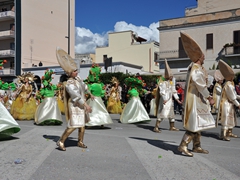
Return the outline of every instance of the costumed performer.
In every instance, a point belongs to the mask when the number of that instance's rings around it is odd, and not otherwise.
[[[20,131],[20,127],[19,125],[14,119],[9,112],[0,101],[0,140],[3,139],[7,138],[13,134],[18,132]]]
[[[178,148],[179,151],[191,157],[194,155],[188,151],[188,144],[193,140],[193,147],[192,151],[198,153],[202,153],[206,154],[210,153],[206,150],[202,149],[201,144],[201,131],[208,129],[215,128],[216,126],[215,120],[210,112],[208,101],[210,105],[214,105],[214,101],[209,92],[207,87],[206,76],[205,71],[203,67],[205,57],[201,49],[197,43],[188,35],[181,32],[180,34],[184,49],[188,56],[192,62],[188,67],[186,83],[185,89],[184,104],[183,109],[184,107],[183,120],[183,126],[186,130],[185,134],[184,134],[180,144]]]
[[[37,99],[40,99],[40,103],[37,108],[35,115],[35,124],[40,125],[61,125],[62,123],[62,118],[61,114],[57,101],[55,97],[55,91],[59,90],[57,89],[59,88],[55,85],[51,84],[52,78],[52,74],[54,74],[53,70],[46,69],[44,76],[42,78],[42,83],[43,87],[41,88],[37,94]]]
[[[92,107],[92,111],[89,115],[90,120],[87,124],[86,122],[86,126],[100,126],[103,128],[104,125],[113,123],[111,118],[106,108],[102,99],[102,96],[103,98],[105,94],[104,85],[105,84],[101,83],[99,77],[101,69],[98,64],[93,64],[91,69],[90,70],[87,80],[88,87],[92,95],[95,97],[94,100],[91,100],[91,98],[88,99],[86,103],[91,107]],[[92,78],[92,71],[94,71],[94,78]]]
[[[234,84],[233,79],[234,81],[234,72],[230,66],[226,63],[224,61],[220,60],[218,65],[221,72],[223,76],[226,81],[223,87],[220,99],[219,111],[217,116],[218,117],[216,118],[221,120],[221,133],[220,138],[221,140],[230,141],[229,137],[233,137],[235,138],[238,136],[234,134],[233,135],[232,131],[235,126],[236,126],[237,120],[235,109],[235,106],[240,109],[240,103],[237,101],[240,100],[240,95],[237,95]]]
[[[122,108],[120,98],[120,93],[118,88],[119,86],[119,82],[116,77],[112,77],[111,83],[112,81],[112,86],[110,91],[110,95],[107,102],[107,109],[109,113],[114,114],[121,114],[122,112]]]
[[[61,150],[66,151],[64,144],[65,141],[68,137],[74,130],[78,128],[78,141],[77,145],[78,147],[87,148],[87,147],[83,142],[85,130],[85,123],[89,121],[89,113],[93,112],[92,111],[92,108],[86,103],[85,92],[89,94],[90,94],[92,101],[95,97],[89,91],[87,86],[83,81],[78,75],[77,65],[70,55],[68,55],[65,51],[60,48],[57,48],[56,53],[57,59],[60,65],[69,77],[65,85],[64,92],[64,96],[65,114],[67,122],[67,127],[64,132],[60,138],[57,142],[57,145]]]
[[[181,103],[177,94],[177,91],[173,82],[173,76],[170,68],[166,59],[165,60],[165,72],[164,79],[166,80],[161,81],[160,79],[159,83],[156,98],[156,102],[157,118],[155,126],[153,131],[159,133],[162,131],[160,129],[159,131],[159,126],[161,122],[162,122],[164,118],[168,118],[170,126],[169,130],[172,131],[179,131],[179,129],[175,128],[174,124],[175,122],[175,116],[173,106],[173,97],[180,105]]]
[[[18,76],[22,84],[21,85],[17,90],[15,99],[12,103],[11,109],[10,112],[14,119],[19,120],[30,120],[34,119],[35,114],[37,107],[37,102],[35,98],[35,97],[32,96],[33,89],[32,88],[31,82],[35,81],[34,80],[34,74],[30,72],[25,72],[27,73],[24,73],[20,76]]]
[[[129,101],[125,106],[121,115],[120,120],[121,123],[135,123],[145,121],[150,121],[150,118],[148,114],[139,97],[139,93],[138,91],[143,88],[142,87],[143,84],[141,80],[137,78],[131,77],[133,78],[129,77],[125,79],[125,82],[129,88],[128,93]]]
[[[224,78],[220,71],[221,70],[216,70],[214,74],[214,77],[216,82],[214,86],[213,93],[213,98],[215,102],[215,103],[212,107],[212,111],[210,112],[214,113],[218,113],[219,106],[222,89],[222,86]]]
[[[63,115],[65,114],[64,101],[64,95],[63,97],[64,90],[64,86],[62,82],[59,82],[57,86],[58,86],[58,88],[56,94],[58,106],[61,113]]]

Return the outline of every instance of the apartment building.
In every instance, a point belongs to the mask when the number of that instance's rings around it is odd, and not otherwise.
[[[56,47],[60,47],[68,52],[73,58],[75,55],[74,49],[75,41],[75,0],[42,0],[38,1],[34,0],[0,0],[0,60],[7,60],[7,64],[4,64],[4,69],[0,73],[1,76],[14,75],[18,75],[22,73],[22,68],[35,67],[41,62],[43,66],[55,66],[59,65],[56,58]]]
[[[112,58],[112,62],[121,62],[133,64],[140,66],[143,66],[143,71],[152,73],[155,72],[159,72],[159,68],[158,65],[153,61],[156,56],[155,52],[159,51],[159,43],[154,41],[150,42],[146,42],[148,41],[142,37],[138,36],[135,32],[129,30],[129,31],[116,32],[108,34],[108,39],[109,39],[107,47],[97,47],[96,50],[96,63],[100,63],[104,62],[105,58]]]
[[[174,72],[184,71],[191,62],[184,51],[180,37],[180,30],[188,34],[199,44],[205,55],[205,63],[204,65],[206,69],[216,67],[219,59],[222,59],[234,67],[240,67],[240,0],[197,0],[197,7],[190,7],[185,9],[185,16],[178,18],[162,20],[159,21],[160,45],[157,61],[160,65],[160,71],[164,71],[164,59],[166,58],[169,62],[169,66],[174,69]]]

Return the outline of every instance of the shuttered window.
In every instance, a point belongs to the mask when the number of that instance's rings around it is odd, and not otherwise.
[[[213,34],[207,34],[206,37],[206,49],[213,49]]]

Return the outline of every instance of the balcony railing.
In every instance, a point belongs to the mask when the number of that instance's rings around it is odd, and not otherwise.
[[[15,31],[11,30],[7,30],[9,31],[0,31],[0,39],[6,39],[10,37],[10,38],[14,38],[15,36]]]
[[[0,12],[0,22],[1,20],[10,19],[14,19],[15,17],[15,12],[13,11],[3,11],[5,12]]]
[[[15,74],[15,70],[13,69],[7,68],[2,69],[0,71],[0,75],[14,75]]]
[[[167,50],[169,51],[164,51],[156,52],[158,60],[159,59],[174,59],[183,58],[187,58],[187,56],[184,50]]]
[[[227,47],[223,48],[226,49],[222,52],[226,54],[223,55],[239,55],[240,57],[240,46],[229,46],[231,47]]]
[[[13,50],[0,50],[0,58],[9,57],[14,57],[15,55],[15,51]]]

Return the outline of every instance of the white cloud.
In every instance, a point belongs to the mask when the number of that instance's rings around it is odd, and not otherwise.
[[[80,54],[91,53],[95,53],[95,48],[98,46],[106,46],[108,43],[108,33],[112,31],[107,32],[107,33],[100,34],[96,33],[94,34],[88,29],[79,27],[75,27],[75,52]],[[159,41],[159,31],[157,30],[158,24],[159,23],[151,23],[149,27],[141,26],[136,26],[132,24],[128,24],[124,21],[120,21],[115,24],[113,32],[117,32],[130,30],[134,31],[140,36],[149,41]]]

